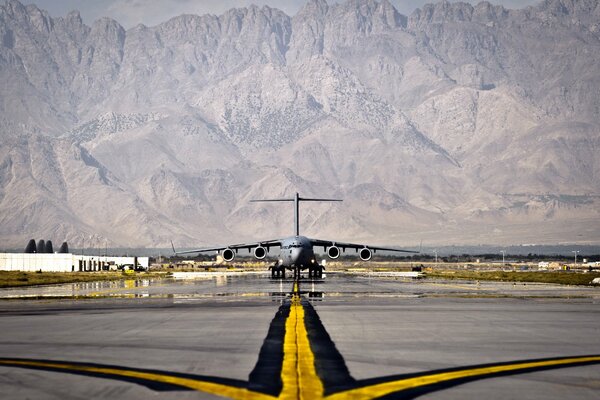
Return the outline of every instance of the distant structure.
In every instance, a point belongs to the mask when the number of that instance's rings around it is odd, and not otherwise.
[[[64,254],[69,253],[69,250],[67,242],[63,242],[59,250],[60,255],[61,254]]]
[[[28,243],[25,249],[24,253],[31,254],[31,253],[35,253],[37,252],[37,248],[36,244],[35,239],[31,239]]]
[[[149,257],[130,257],[94,256],[77,255],[69,253],[60,254],[60,253],[49,254],[37,253],[33,254],[21,253],[0,253],[0,271],[32,271],[55,272],[88,272],[118,270],[126,267],[136,269],[147,269],[149,265]]]
[[[24,253],[28,254],[37,253],[54,254],[53,244],[51,240],[44,241],[43,239],[39,240],[38,244],[36,245],[35,239],[31,239],[28,243],[25,249]],[[68,253],[69,251],[67,242],[63,242],[60,248],[59,253],[64,254]]]
[[[149,257],[125,257],[76,255],[69,252],[68,242],[63,242],[58,252],[54,254],[52,241],[40,239],[36,244],[35,239],[31,239],[26,246],[24,253],[0,253],[0,271],[33,271],[56,272],[87,272],[117,270],[125,268],[142,269],[147,270],[149,265]]]

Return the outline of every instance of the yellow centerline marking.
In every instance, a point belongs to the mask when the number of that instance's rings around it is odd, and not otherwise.
[[[528,362],[523,362],[511,364],[468,369],[457,371],[427,375],[411,378],[377,384],[366,387],[340,392],[326,397],[329,400],[345,399],[349,398],[356,399],[370,399],[405,390],[460,379],[504,372],[539,368],[551,366],[566,365],[594,361],[600,361],[600,356],[583,356],[557,360],[552,360]]]
[[[284,342],[284,357],[281,374],[283,387],[278,399],[303,399],[310,400],[323,398],[324,388],[321,380],[318,376],[315,366],[315,358],[310,346],[310,343],[304,320],[305,314],[298,291],[298,284],[296,281],[294,284],[289,316],[286,320]]]
[[[276,399],[275,397],[228,385],[179,377],[156,373],[126,370],[116,368],[98,367],[56,362],[28,361],[14,360],[0,360],[0,364],[4,364],[10,366],[20,366],[40,367],[85,372],[96,373],[134,378],[176,385],[207,393],[228,397],[233,399],[264,400],[272,400]]]
[[[300,339],[296,351],[286,355],[291,357],[284,369],[292,369],[287,375],[282,372],[284,387],[280,395],[276,397],[228,385],[156,373],[126,370],[116,368],[98,367],[55,362],[16,360],[0,360],[0,364],[8,366],[38,367],[95,373],[136,378],[141,379],[186,387],[198,391],[241,400],[314,399],[340,400],[349,398],[355,399],[371,399],[406,390],[454,380],[487,375],[504,372],[539,368],[589,362],[600,362],[600,356],[585,356],[554,360],[523,362],[511,364],[468,369],[443,373],[433,374],[387,382],[341,392],[323,397],[323,386],[314,369],[314,358],[300,356],[303,339]]]
[[[296,339],[296,335],[297,313],[294,307],[290,307],[290,312],[285,323],[285,332],[283,348],[284,355],[281,372],[282,388],[279,397],[283,399],[299,397],[299,377],[297,372],[298,358],[298,353]]]
[[[80,365],[62,362],[23,360],[0,360],[0,365],[45,368],[85,372],[132,378],[175,385],[211,394],[242,400],[272,400],[295,399],[310,400],[314,399],[343,400],[348,398],[357,399],[371,399],[406,390],[468,378],[497,374],[502,372],[535,370],[540,368],[591,362],[600,362],[600,356],[582,356],[551,360],[525,361],[508,364],[468,368],[461,370],[428,374],[415,377],[395,380],[347,390],[324,397],[324,386],[316,371],[314,354],[312,351],[305,323],[305,312],[301,301],[298,282],[294,282],[289,315],[285,322],[285,331],[283,347],[284,357],[281,370],[282,390],[277,397],[229,385],[189,378],[185,378],[158,373],[88,365]]]

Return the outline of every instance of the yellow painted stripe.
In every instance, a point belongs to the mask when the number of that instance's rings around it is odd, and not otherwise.
[[[222,384],[155,373],[126,370],[116,368],[98,367],[56,362],[28,361],[20,360],[0,360],[0,364],[9,366],[40,367],[85,372],[96,373],[140,379],[163,383],[172,384],[220,396],[228,397],[234,399],[261,400],[273,400],[277,398],[261,393],[254,392],[244,388],[239,388]]]
[[[283,387],[278,399],[303,399],[310,400],[323,398],[324,389],[322,382],[318,376],[316,371],[314,354],[311,349],[307,331],[304,322],[304,311],[300,298],[297,294],[297,284],[295,282],[290,313],[286,321],[284,343],[284,357],[281,374]]]
[[[523,370],[552,366],[556,366],[573,364],[585,362],[600,361],[600,356],[591,356],[589,357],[576,357],[564,359],[516,363],[511,364],[468,369],[457,371],[427,375],[423,376],[382,383],[366,387],[341,392],[325,397],[329,400],[348,399],[372,399],[400,391],[460,379],[480,376],[503,372]]]
[[[297,369],[297,363],[298,353],[296,339],[297,311],[293,303],[292,304],[288,317],[285,324],[285,332],[283,348],[284,355],[281,372],[282,386],[282,390],[279,396],[280,399],[298,398],[299,394],[299,389]]]

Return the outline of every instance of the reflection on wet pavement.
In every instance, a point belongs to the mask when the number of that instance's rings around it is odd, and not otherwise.
[[[21,298],[97,298],[104,297],[127,298],[168,298],[186,300],[220,297],[262,297],[281,301],[290,295],[289,290],[291,280],[272,279],[266,274],[230,275],[221,274],[197,276],[192,279],[176,279],[170,278],[154,279],[134,279],[119,281],[105,281],[0,289],[0,299]],[[314,300],[333,299],[347,297],[433,297],[437,296],[466,297],[600,297],[598,288],[530,283],[468,281],[449,281],[438,279],[403,279],[395,277],[333,273],[329,273],[327,278],[318,280],[308,279],[301,280],[301,291],[308,298]]]

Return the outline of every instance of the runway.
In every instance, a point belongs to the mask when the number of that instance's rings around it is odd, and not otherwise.
[[[330,274],[322,281],[275,281],[263,276],[220,276],[201,279],[116,282],[58,285],[39,288],[0,290],[0,393],[6,399],[156,398],[167,399],[230,398],[265,399],[288,398],[392,398],[453,399],[476,398],[562,399],[567,398],[598,399],[600,392],[600,289],[556,285],[409,280],[371,275]]]

